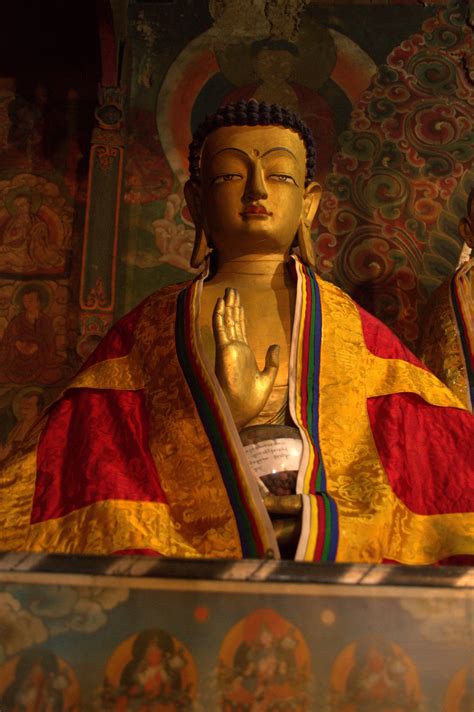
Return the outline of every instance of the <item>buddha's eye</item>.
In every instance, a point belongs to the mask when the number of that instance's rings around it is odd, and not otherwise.
[[[287,174],[275,174],[277,173],[269,175],[269,179],[271,180],[282,183],[291,183],[295,185],[296,185],[296,183],[295,179],[291,176]]]
[[[212,185],[220,183],[233,181],[242,179],[242,175],[240,174],[231,173],[227,174],[219,175],[212,180]]]

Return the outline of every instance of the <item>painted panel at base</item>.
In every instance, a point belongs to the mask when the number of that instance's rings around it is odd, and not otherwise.
[[[18,574],[4,574],[0,590],[0,708],[4,712],[27,710],[139,710],[143,712],[173,712],[177,710],[259,712],[318,710],[325,712],[417,712],[428,711],[463,712],[472,709],[472,589],[398,586],[353,586],[334,584],[126,578],[45,574]]]

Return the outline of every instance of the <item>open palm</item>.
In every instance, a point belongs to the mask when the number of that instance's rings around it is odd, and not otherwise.
[[[226,397],[236,424],[239,429],[259,414],[268,399],[278,371],[279,361],[279,345],[271,345],[267,350],[264,369],[260,372],[253,352],[248,343],[246,334],[244,309],[240,302],[239,291],[230,288],[225,290],[225,295],[217,300],[213,315],[213,329],[216,346],[216,360],[215,369],[217,377]]]

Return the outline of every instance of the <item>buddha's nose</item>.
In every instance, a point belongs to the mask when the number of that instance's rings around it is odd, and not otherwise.
[[[247,180],[243,197],[243,202],[250,202],[267,198],[268,194],[266,189],[263,170],[259,165],[255,165],[249,173]]]

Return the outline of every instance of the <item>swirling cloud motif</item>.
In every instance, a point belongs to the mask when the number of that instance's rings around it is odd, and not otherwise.
[[[431,291],[455,270],[461,248],[457,227],[467,200],[466,177],[474,164],[472,117],[472,89],[463,66],[462,57],[469,56],[471,37],[460,3],[454,0],[423,24],[420,32],[403,41],[379,68],[368,90],[363,92],[353,110],[349,129],[339,136],[339,151],[333,158],[332,174],[328,176],[319,214],[317,245],[319,271],[351,293],[367,308],[387,323],[412,347],[417,341],[419,315]],[[446,210],[453,219],[446,221]]]
[[[125,588],[103,588],[85,587],[80,590],[81,598],[87,598],[98,604],[105,611],[111,610],[128,599],[129,595],[129,590]]]
[[[102,609],[98,602],[85,598],[80,598],[75,605],[68,622],[70,630],[78,632],[92,633],[97,631],[105,625],[107,621],[107,616]]]
[[[43,643],[48,637],[48,630],[41,619],[22,607],[21,603],[13,596],[9,593],[3,591],[0,595],[0,629],[1,633],[0,644],[0,658],[13,655],[22,650],[30,646]]]
[[[10,587],[9,592],[0,593],[0,618],[1,644],[4,656],[12,655],[32,645],[42,643],[53,636],[70,631],[88,633],[93,633],[106,625],[109,612],[128,599],[129,591],[125,588],[72,587],[68,586],[33,586],[26,592],[30,595],[23,604],[15,597],[18,585]],[[25,598],[25,589],[22,589],[22,598]]]
[[[402,598],[399,602],[400,606],[411,614],[417,622],[418,630],[429,640],[439,642],[459,642],[466,639],[466,632],[470,616],[467,601],[459,599],[453,601],[450,596],[440,598],[435,597],[425,598]]]
[[[48,586],[46,587],[39,587],[30,600],[29,607],[32,613],[46,619],[54,619],[68,616],[71,612],[78,599],[78,594],[76,590],[66,586]]]

